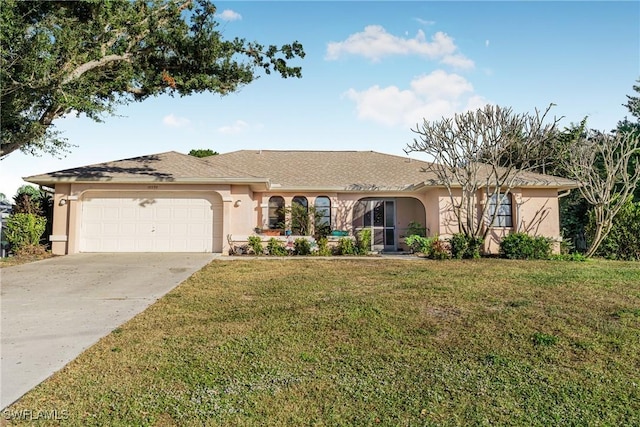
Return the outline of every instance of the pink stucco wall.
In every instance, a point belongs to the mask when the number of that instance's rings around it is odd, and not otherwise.
[[[205,196],[211,201],[214,212],[214,227],[213,244],[214,252],[228,253],[227,235],[241,239],[253,233],[256,227],[265,227],[268,216],[268,199],[276,194],[285,198],[285,205],[290,205],[293,197],[298,195],[306,197],[312,207],[317,196],[326,196],[330,198],[332,211],[332,228],[352,231],[354,205],[361,199],[369,197],[396,199],[396,225],[399,237],[410,221],[422,218],[419,222],[427,227],[429,235],[438,235],[445,238],[458,231],[457,221],[451,211],[451,201],[446,189],[428,188],[415,193],[397,192],[352,192],[348,193],[309,191],[281,191],[257,192],[247,185],[176,184],[162,183],[157,185],[104,183],[82,184],[57,184],[54,199],[54,217],[52,238],[52,250],[54,254],[78,253],[83,199],[94,192],[143,192],[151,197],[154,193],[159,195],[174,192],[188,192]],[[514,229],[554,238],[559,238],[559,214],[556,189],[524,189],[514,191]],[[491,232],[487,250],[494,253],[500,237],[513,230],[497,229]]]
[[[531,235],[548,237],[555,242],[560,242],[559,212],[557,190],[552,188],[516,188],[511,191],[512,197],[512,213],[513,227],[491,227],[485,243],[485,252],[491,254],[499,253],[499,245],[502,238],[511,232],[525,232]],[[451,197],[443,190],[439,191],[439,233],[441,237],[446,238],[458,232],[458,222],[451,208],[452,204]],[[485,202],[479,197],[476,202],[477,215],[481,210],[481,203]],[[454,201],[459,204],[460,192],[454,192]],[[559,252],[559,243],[554,243],[554,251]]]

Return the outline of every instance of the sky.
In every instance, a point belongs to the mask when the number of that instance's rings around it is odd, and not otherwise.
[[[338,2],[234,1],[216,3],[220,30],[225,38],[240,37],[266,45],[302,42],[307,56],[290,64],[302,66],[302,79],[283,79],[274,74],[262,76],[236,93],[225,96],[202,94],[179,98],[166,95],[120,107],[116,116],[107,116],[101,124],[83,116],[69,116],[54,123],[73,146],[65,157],[35,156],[15,152],[0,161],[0,192],[11,198],[24,182],[22,177],[87,165],[169,151],[187,153],[192,149],[208,148],[222,153],[245,149],[282,150],[369,150],[402,156],[416,135],[413,131],[426,120],[434,121],[489,104],[511,107],[515,113],[534,113],[553,104],[551,115],[562,118],[561,127],[576,123],[587,117],[588,127],[605,131],[615,128],[618,121],[630,115],[623,105],[640,76],[640,1],[579,2],[518,2],[342,1]],[[426,160],[417,152],[410,157]]]

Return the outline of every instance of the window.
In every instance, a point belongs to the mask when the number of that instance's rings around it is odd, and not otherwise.
[[[330,229],[331,227],[331,203],[329,197],[324,196],[320,196],[315,199],[316,225],[315,223],[316,228],[321,228],[326,227]]]
[[[305,235],[309,234],[309,222],[308,201],[306,197],[302,196],[294,196],[292,200],[291,215],[291,230],[293,235]]]
[[[497,227],[512,227],[512,207],[511,194],[498,193],[492,195],[489,199],[489,207],[488,212],[489,218],[493,217],[494,213],[496,213],[492,226]]]
[[[298,204],[305,209],[308,209],[308,202],[306,197],[302,196],[294,196],[292,200],[292,204]]]
[[[273,196],[269,199],[268,210],[268,225],[270,229],[274,229],[283,228],[285,219],[284,200],[281,196]]]

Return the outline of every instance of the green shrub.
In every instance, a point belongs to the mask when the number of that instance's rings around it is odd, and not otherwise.
[[[331,234],[331,227],[327,224],[316,224],[314,228],[314,237],[318,242],[320,238],[325,238]]]
[[[448,240],[450,244],[452,257],[456,259],[476,259],[480,258],[480,251],[484,241],[484,239],[473,236],[468,236],[463,233],[456,233]]]
[[[547,259],[551,256],[552,250],[552,239],[542,236],[537,236],[533,238],[533,259]]]
[[[294,253],[297,255],[309,255],[311,252],[311,246],[310,241],[304,238],[297,238],[294,242]]]
[[[19,250],[29,246],[39,246],[40,239],[45,230],[47,219],[44,217],[29,213],[14,213],[7,220],[5,234],[7,240],[12,246],[14,250]]]
[[[596,252],[596,255],[610,259],[626,260],[633,261],[640,261],[640,202],[633,203],[631,197],[625,203],[613,220],[611,231],[604,239]],[[589,218],[588,233],[592,233],[592,231],[595,227],[595,221],[592,213]]]
[[[332,253],[331,249],[328,245],[328,240],[326,237],[322,237],[317,240],[318,249],[316,253],[316,255],[321,256],[328,256],[332,255]]]
[[[445,242],[436,237],[431,240],[431,246],[429,252],[429,257],[436,260],[440,260],[449,259],[450,255],[449,250]]]
[[[356,241],[357,253],[365,255],[371,251],[371,229],[364,229],[359,231],[356,235]]]
[[[422,226],[423,225],[419,223],[414,221],[410,221],[408,225],[406,233],[406,236],[416,235],[422,237],[426,237],[426,227]]]
[[[520,232],[509,234],[503,238],[500,244],[500,256],[511,259],[548,259],[551,254],[551,240],[542,236],[533,237],[525,233]]]
[[[433,238],[429,238],[421,236],[416,234],[412,234],[405,238],[405,242],[414,253],[421,253],[426,256],[430,256],[431,249],[433,241]]]
[[[337,253],[340,255],[353,255],[357,254],[357,248],[353,241],[350,237],[343,237],[338,240]]]
[[[257,236],[249,236],[248,239],[248,245],[252,250],[255,255],[263,255],[264,251],[264,250],[261,237]]]
[[[276,256],[284,256],[288,255],[288,253],[283,242],[272,236],[267,243],[267,250],[269,255]]]

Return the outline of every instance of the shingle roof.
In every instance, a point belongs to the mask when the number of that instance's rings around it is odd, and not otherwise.
[[[440,184],[434,172],[429,170],[430,163],[409,158],[369,151],[283,151],[261,150],[241,150],[233,152],[205,158],[206,162],[217,167],[224,165],[237,169],[242,169],[256,176],[269,178],[272,185],[280,185],[284,188],[297,189],[309,188],[351,190],[412,190],[419,187]],[[531,186],[545,186],[561,188],[576,188],[576,183],[568,179],[528,172],[520,172],[518,185]]]
[[[427,170],[429,163],[413,159],[370,151],[297,151],[241,150],[200,159],[175,152],[169,152],[103,163],[28,177],[24,180],[43,185],[50,185],[62,182],[158,182],[195,183],[199,182],[218,183],[261,183],[274,188],[295,190],[374,191],[411,191],[424,186],[438,185],[435,174]],[[571,180],[533,173],[523,173],[521,185],[573,188],[577,185]]]
[[[205,161],[215,167],[226,165],[236,169],[241,168],[255,176],[269,178],[272,185],[279,185],[284,188],[299,189],[309,188],[318,189],[367,190],[406,190],[417,184],[422,183],[429,174],[423,171],[427,163],[408,158],[368,151],[282,151],[260,150],[242,150],[205,158]]]
[[[238,171],[224,165],[219,165],[213,168],[202,159],[171,151],[162,153],[96,164],[27,177],[24,180],[36,183],[46,185],[58,182],[91,182],[95,181],[124,182],[187,182],[231,180],[245,180],[249,178],[256,178],[243,171]]]

